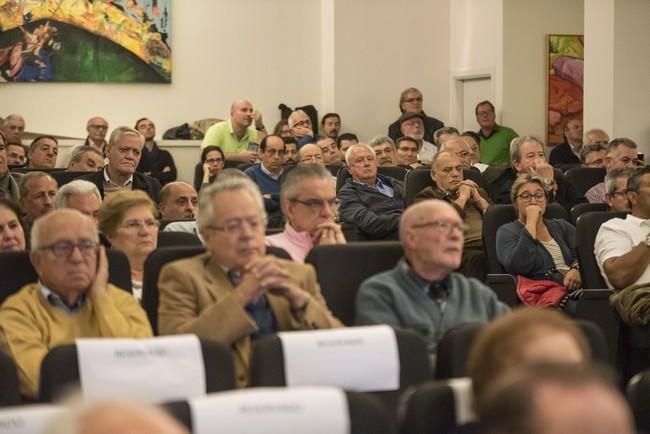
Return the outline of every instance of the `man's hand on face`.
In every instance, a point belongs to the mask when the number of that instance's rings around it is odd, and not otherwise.
[[[317,229],[312,238],[314,245],[322,245],[345,244],[346,240],[340,225],[332,221],[327,221],[329,222],[324,222],[318,225]]]
[[[313,133],[312,129],[302,126],[298,126],[293,128],[293,132],[296,137],[304,137],[306,136],[313,137]]]
[[[529,169],[530,174],[539,176],[545,179],[554,179],[554,170],[552,166],[542,159],[537,159],[534,166]]]
[[[105,294],[108,283],[108,262],[104,246],[99,246],[97,256],[98,254],[97,269],[94,281],[92,283],[88,294],[91,299],[96,299],[100,297]]]
[[[264,126],[262,113],[257,110],[255,110],[253,114],[254,122],[256,129],[261,130]]]

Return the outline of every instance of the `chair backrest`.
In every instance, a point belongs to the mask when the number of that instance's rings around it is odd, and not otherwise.
[[[349,434],[395,434],[396,430],[386,413],[385,408],[378,398],[369,394],[356,392],[346,391],[347,405],[349,415],[350,427]],[[187,401],[180,401],[178,402],[168,403],[162,404],[162,408],[184,425],[189,430],[193,429],[191,404]],[[242,418],[242,424],[246,424],[246,419]]]
[[[343,186],[346,183],[347,179],[351,177],[351,176],[346,166],[342,166],[338,171],[336,175],[336,190],[337,194],[338,192]]]
[[[408,172],[405,179],[405,190],[404,199],[407,206],[413,204],[415,198],[419,192],[425,188],[433,185],[433,181],[430,175],[430,169],[416,169]]]
[[[89,172],[79,172],[57,171],[48,173],[57,181],[58,188],[72,181],[89,175]]]
[[[2,304],[6,298],[20,290],[24,286],[31,283],[37,282],[38,277],[29,258],[29,252],[4,252],[0,253],[0,270],[6,270],[0,273],[0,304]],[[118,287],[130,293],[132,292],[132,285],[130,271],[130,266],[127,258],[122,252],[111,250],[106,251],[109,263],[109,282]]]
[[[17,405],[21,403],[21,398],[19,388],[18,374],[16,366],[12,358],[4,352],[0,351],[0,407]]]
[[[575,167],[569,170],[563,175],[566,181],[574,186],[578,193],[582,196],[592,187],[597,184],[603,182],[607,171],[603,168]]]
[[[200,239],[195,235],[188,232],[172,232],[158,231],[158,237],[157,244],[158,248],[180,247],[187,246],[191,246],[195,247],[202,246]]]
[[[399,242],[391,241],[375,241],[373,242],[356,242],[343,245],[324,245],[314,247],[306,257],[305,262],[314,266],[316,270],[318,283],[328,306],[337,318],[347,325],[354,325],[356,298],[360,284],[369,277],[380,272],[392,269],[403,255],[403,249]]]
[[[514,206],[509,204],[500,204],[489,207],[483,218],[483,240],[488,263],[488,274],[504,274],[505,270],[497,258],[496,234],[499,227],[504,224],[514,221],[516,219],[516,215]],[[568,221],[568,214],[565,208],[555,202],[547,205],[544,218],[553,219],[564,219]]]
[[[199,192],[202,184],[203,176],[203,163],[199,162],[197,162],[194,168],[193,184],[196,191]]]
[[[570,216],[572,224],[575,226],[579,217],[584,214],[588,212],[600,211],[602,212],[608,210],[608,205],[604,203],[581,203],[575,205],[570,211]]]
[[[406,404],[404,413],[401,423],[401,432],[405,434],[417,434],[448,433],[455,432],[458,427],[466,423],[473,422],[475,418],[471,409],[472,401],[472,394],[471,381],[468,377],[452,380],[428,382],[417,387],[409,394],[405,394]]]
[[[612,218],[624,218],[627,213],[622,213],[602,211],[584,213],[578,219],[576,225],[576,252],[580,267],[583,288],[592,289],[598,289],[607,288],[606,283],[600,272],[594,253],[594,245],[597,233],[602,224]]]
[[[431,378],[431,371],[426,346],[423,339],[418,335],[411,331],[395,329],[395,334],[399,356],[399,389],[392,391],[370,392],[382,400],[388,410],[392,412],[392,416],[396,416],[397,405],[400,394],[411,386],[418,384]],[[250,383],[251,387],[283,387],[287,385],[285,366],[284,348],[281,340],[276,334],[259,339],[255,342],[251,358]]]
[[[633,377],[629,382],[626,389],[626,393],[628,401],[635,419],[636,425],[638,432],[650,432],[650,399],[647,398],[650,397],[650,369],[646,369]]]
[[[332,175],[333,176],[337,176],[342,167],[346,167],[342,164],[337,164],[333,165],[326,165],[326,167],[330,172]]]
[[[378,168],[378,173],[382,175],[387,176],[400,181],[404,181],[405,178],[409,170],[403,167],[393,166],[382,166]]]
[[[40,372],[39,399],[43,402],[53,402],[65,394],[69,390],[80,386],[80,378],[78,352],[76,344],[69,344],[52,348],[44,358],[42,362]],[[206,393],[235,389],[234,365],[231,351],[227,345],[218,342],[200,339],[202,353],[205,370],[205,379]],[[155,378],[143,379],[143,382],[157,381]]]

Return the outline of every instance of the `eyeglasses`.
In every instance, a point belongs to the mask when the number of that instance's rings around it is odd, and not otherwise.
[[[307,126],[311,126],[312,124],[310,119],[305,119],[307,120],[300,121],[295,123],[293,127]]]
[[[153,219],[149,219],[142,222],[134,220],[130,221],[120,226],[129,231],[135,232],[139,232],[143,229],[151,230],[158,229],[160,224],[157,220]]]
[[[97,251],[98,243],[87,239],[85,240],[81,240],[77,243],[66,240],[62,240],[46,246],[41,246],[38,250],[49,250],[57,257],[69,257],[73,252],[76,247],[83,256],[91,256]]]
[[[334,198],[329,200],[313,199],[302,200],[295,198],[293,199],[289,199],[293,202],[301,204],[311,209],[312,212],[316,212],[320,213],[324,208],[326,204],[331,208],[329,209],[337,210],[340,204],[340,200],[338,198]]]
[[[610,197],[611,198],[622,197],[622,198],[626,197],[627,190],[622,190],[624,191],[615,191],[606,195]]]
[[[270,156],[276,156],[280,157],[284,156],[285,152],[284,150],[276,150],[268,149],[268,147],[265,151],[266,154]]]
[[[322,161],[323,159],[322,155],[318,154],[314,155],[309,155],[302,157],[300,161],[303,162],[315,162]]]
[[[219,159],[221,158],[217,159],[206,159],[205,162],[209,164],[219,164],[223,163],[223,159]]]
[[[233,219],[227,222],[222,226],[215,225],[211,225],[204,227],[207,229],[221,231],[229,235],[240,234],[243,230],[245,225],[249,225],[250,229],[254,231],[262,229],[265,227],[267,221],[266,217],[259,216],[259,217],[246,218],[238,219]]]
[[[526,202],[530,201],[534,198],[536,201],[540,201],[546,199],[546,194],[542,192],[537,192],[533,194],[532,194],[528,192],[524,192],[516,196],[521,200]]]
[[[604,163],[604,159],[597,159],[585,164],[585,166],[590,167],[602,167]]]
[[[456,222],[440,220],[434,220],[432,221],[418,224],[411,226],[412,229],[429,228],[436,230],[445,232],[450,233],[452,229],[457,229],[464,233],[468,231],[469,227],[465,224]]]
[[[96,129],[103,129],[105,130],[109,127],[106,125],[90,125],[91,128]]]
[[[417,97],[415,98],[411,98],[403,100],[403,102],[412,103],[424,102],[422,97]]]
[[[475,114],[478,116],[482,117],[484,116],[488,116],[494,113],[493,111],[479,111]]]

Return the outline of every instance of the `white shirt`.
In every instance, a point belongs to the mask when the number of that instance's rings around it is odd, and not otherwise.
[[[611,219],[602,224],[597,234],[594,246],[594,252],[601,274],[604,278],[609,288],[614,289],[613,285],[609,281],[604,271],[603,264],[607,259],[619,257],[629,252],[636,246],[643,241],[650,231],[650,220],[644,220],[629,214],[625,219],[617,218]],[[650,266],[643,273],[637,281],[632,284],[646,283],[650,282]]]
[[[423,141],[422,145],[418,154],[418,161],[425,163],[430,163],[438,151],[438,148],[434,144],[424,140]]]
[[[183,232],[190,233],[195,235],[199,238],[202,243],[205,243],[201,235],[197,229],[197,223],[194,219],[194,221],[182,221],[174,222],[167,224],[163,230],[165,232]]]

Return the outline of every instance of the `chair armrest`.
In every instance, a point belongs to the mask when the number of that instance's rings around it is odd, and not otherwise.
[[[613,307],[610,305],[609,298],[614,292],[609,289],[584,289],[582,295],[578,300],[576,308],[576,319],[580,319],[590,321],[600,327],[604,334],[607,342],[612,361],[616,363],[618,358],[619,340],[621,325],[620,317]]]
[[[487,274],[486,282],[497,295],[498,299],[512,308],[521,304],[517,296],[516,289],[516,277],[510,274]]]

